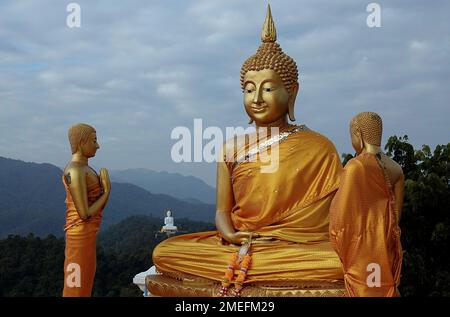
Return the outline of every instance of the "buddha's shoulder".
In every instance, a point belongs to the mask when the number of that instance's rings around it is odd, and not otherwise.
[[[305,125],[301,125],[297,127],[298,131],[291,136],[295,141],[303,143],[306,146],[322,150],[336,151],[335,147],[332,141],[328,138],[322,134],[310,128]]]

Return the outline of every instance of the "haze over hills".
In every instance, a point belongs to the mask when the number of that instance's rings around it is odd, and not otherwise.
[[[65,221],[65,192],[61,180],[62,170],[54,165],[31,163],[0,157],[0,238],[10,234],[21,234],[25,235],[31,232],[40,236],[51,234],[58,236],[64,235],[63,228]],[[214,218],[214,206],[198,202],[187,201],[163,194],[154,194],[133,184],[113,182],[111,195],[104,213],[102,229],[106,229],[109,225],[114,224],[132,215],[150,215],[163,218],[168,208],[173,211],[175,219],[184,218],[212,223]],[[161,183],[165,182],[161,179]]]
[[[110,176],[112,181],[130,183],[136,185],[156,194],[165,194],[169,195],[192,202],[202,202],[210,204],[215,204],[215,188],[212,187],[199,178],[192,176],[186,176],[176,173],[169,173],[165,171],[159,172],[142,168],[137,169],[115,170],[110,170]]]

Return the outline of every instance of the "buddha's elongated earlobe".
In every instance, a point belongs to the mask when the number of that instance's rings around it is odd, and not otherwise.
[[[364,149],[364,144],[362,136],[360,132],[358,133],[359,137],[360,146],[361,150]]]
[[[289,105],[288,114],[290,121],[295,121],[296,119],[295,120],[294,110],[294,106]]]
[[[254,121],[252,118],[250,118],[248,124],[252,124]]]
[[[299,89],[299,86],[297,82],[291,89],[290,94],[288,105],[288,114],[289,118],[291,121],[295,121],[295,112],[294,110],[296,97]]]

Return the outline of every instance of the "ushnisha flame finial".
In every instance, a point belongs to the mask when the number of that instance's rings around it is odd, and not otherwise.
[[[268,4],[266,16],[261,35],[261,39],[263,43],[271,43],[275,42],[277,38],[276,35],[276,30],[274,22],[272,16],[271,11],[270,4]]]

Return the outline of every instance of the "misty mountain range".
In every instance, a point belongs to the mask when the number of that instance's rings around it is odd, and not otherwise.
[[[110,170],[109,173],[112,181],[124,183],[130,183],[143,188],[155,194],[165,194],[192,202],[201,202],[211,204],[215,204],[215,189],[207,184],[202,180],[193,176],[186,176],[176,173],[169,173],[165,171],[158,172],[142,168],[137,169],[117,170]]]
[[[10,234],[20,234],[25,235],[31,232],[40,236],[51,234],[62,237],[65,220],[65,191],[61,180],[62,172],[60,168],[48,163],[41,164],[25,162],[19,160],[0,157],[0,238]],[[104,211],[102,230],[132,215],[149,215],[163,218],[167,209],[173,210],[176,225],[176,218],[186,218],[197,221],[213,223],[215,206],[201,202],[200,195],[189,198],[189,190],[207,193],[211,194],[211,187],[195,177],[186,177],[181,175],[137,169],[125,171],[114,171],[111,176],[112,182],[112,189],[109,201]],[[168,189],[168,188],[177,189],[183,193],[180,198],[160,193],[156,194],[131,183],[135,181],[148,188],[156,188],[155,180],[146,180],[144,176],[153,177],[158,180],[159,188]],[[119,180],[129,182],[120,184]],[[166,174],[167,178],[161,177]]]

